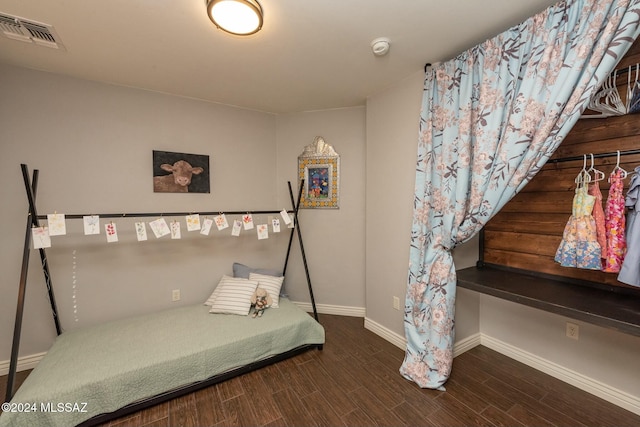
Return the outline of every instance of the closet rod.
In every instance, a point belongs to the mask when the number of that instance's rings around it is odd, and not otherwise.
[[[638,64],[634,64],[636,65],[633,65],[621,68],[615,70],[610,74],[617,76],[626,73],[630,71],[634,71],[638,68]]]
[[[546,163],[559,163],[571,161],[576,161],[585,159],[582,154],[581,156],[576,156],[559,158],[555,159],[551,159]],[[615,157],[619,154],[616,152],[612,152],[606,153],[593,154],[593,158],[600,158]],[[638,154],[640,154],[640,148],[635,150],[630,150],[620,151],[620,156]]]
[[[186,212],[168,212],[146,213],[118,213],[98,214],[94,213],[86,214],[65,214],[65,219],[81,219],[85,216],[97,215],[101,218],[125,218],[132,217],[130,218],[141,217],[164,217],[185,216],[195,214],[206,216],[216,216],[220,214],[231,215],[258,214],[278,214],[283,211],[273,210],[260,210],[256,211],[248,210],[242,211],[222,211],[200,212],[196,211]],[[37,218],[46,220],[48,215],[38,215]],[[294,210],[287,210],[288,213],[294,213]]]

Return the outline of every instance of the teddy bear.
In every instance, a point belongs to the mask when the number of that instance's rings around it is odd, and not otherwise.
[[[272,298],[264,288],[257,287],[254,293],[251,298],[251,303],[254,308],[254,312],[252,315],[253,318],[262,316],[265,309],[271,306],[272,302]]]

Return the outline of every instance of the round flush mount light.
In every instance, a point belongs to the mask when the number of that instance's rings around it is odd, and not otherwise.
[[[374,55],[378,56],[382,56],[386,55],[389,51],[390,47],[390,39],[383,37],[374,39],[371,43],[371,47]]]
[[[207,0],[207,13],[212,22],[220,29],[231,34],[238,35],[250,35],[259,31],[263,24],[263,11],[257,0]]]

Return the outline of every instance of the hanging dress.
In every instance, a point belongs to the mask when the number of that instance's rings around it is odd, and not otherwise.
[[[602,267],[600,246],[597,240],[596,227],[592,212],[596,197],[588,194],[585,186],[579,186],[575,191],[573,200],[572,213],[565,227],[563,234],[563,238],[555,254],[555,261],[560,263],[563,267],[573,267],[585,269],[600,270]]]
[[[617,170],[610,175],[610,187],[605,210],[605,223],[607,239],[607,255],[605,265],[603,271],[610,272],[619,272],[624,258],[626,249],[625,228],[625,219],[624,212],[625,202],[623,192],[623,170]]]
[[[638,211],[640,211],[640,166],[635,168],[625,200],[625,204],[627,212],[625,236],[627,244],[627,250],[617,280],[627,284],[640,287],[640,223],[638,217]]]
[[[596,237],[601,250],[601,254],[602,268],[605,265],[607,253],[607,245],[605,221],[605,216],[602,202],[603,198],[599,185],[599,181],[595,181],[594,183],[589,185],[588,194],[595,197],[594,207],[593,205],[592,215],[594,219],[596,228]]]

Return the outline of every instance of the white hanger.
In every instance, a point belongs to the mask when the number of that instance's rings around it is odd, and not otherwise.
[[[609,177],[608,181],[611,182],[611,176],[612,176],[619,170],[622,172],[621,177],[623,179],[627,178],[628,172],[619,166],[620,162],[620,150],[617,150],[617,160],[616,165],[612,171]]]
[[[632,70],[632,66],[629,66],[627,71],[628,77],[627,75],[627,79],[626,104],[626,108],[627,112],[629,112],[631,103],[631,98],[632,100],[635,84],[635,82],[632,86],[631,78]],[[637,81],[637,77],[636,75],[636,79]]]
[[[583,167],[574,180],[574,181],[577,185],[576,189],[578,189],[582,188],[586,185],[591,181],[591,177],[588,172],[586,168],[586,158],[587,158],[586,154],[584,155],[583,156]]]
[[[616,116],[617,115],[624,115],[628,113],[627,106],[623,103],[619,92],[617,88],[617,82],[616,84],[617,76],[617,72],[614,72],[613,77],[612,90],[609,97],[610,105],[612,105],[617,112]]]
[[[590,153],[591,161],[591,166],[587,171],[588,174],[592,173],[594,174],[593,181],[597,182],[598,181],[604,180],[605,176],[605,173],[599,170],[594,167],[594,157],[592,153]]]
[[[639,82],[640,74],[640,64],[636,64],[635,67],[636,74],[635,75],[635,80],[633,84],[630,83],[630,77],[629,80],[629,85],[627,99],[627,106],[628,113],[635,113],[640,112],[640,80]],[[629,72],[632,72],[631,68],[634,66],[629,66]]]
[[[581,118],[600,118],[623,115],[627,113],[627,107],[622,101],[616,85],[617,76],[617,72],[613,71],[604,82],[601,88],[590,101],[588,108],[602,114],[586,115],[582,115]]]
[[[604,103],[600,103],[600,108],[610,112],[614,115],[622,115],[626,114],[626,106],[622,102],[620,95],[617,89],[617,72],[614,72],[607,80],[605,88],[605,97]]]

